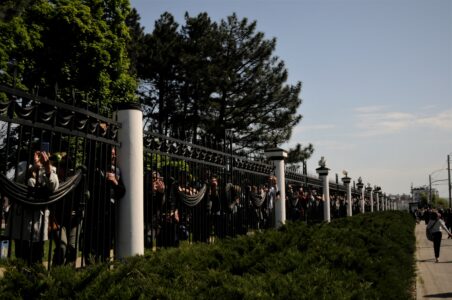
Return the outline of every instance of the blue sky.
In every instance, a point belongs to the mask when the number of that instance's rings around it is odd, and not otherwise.
[[[276,55],[284,61],[289,73],[288,83],[303,82],[301,97],[303,102],[298,111],[304,116],[302,122],[296,127],[289,143],[281,146],[286,149],[298,142],[304,144],[313,143],[316,152],[308,162],[308,171],[313,173],[321,156],[325,157],[333,176],[345,169],[355,181],[360,175],[365,182],[381,186],[386,193],[409,193],[411,184],[415,186],[428,184],[428,175],[434,171],[433,180],[447,179],[446,170],[434,172],[447,167],[447,154],[452,154],[452,1],[441,0],[266,0],[134,0],[130,3],[137,9],[146,32],[151,32],[155,22],[163,12],[168,11],[174,16],[179,24],[184,24],[184,15],[186,11],[192,16],[205,11],[215,22],[223,19],[235,12],[238,17],[257,21],[257,30],[263,32],[268,39],[275,37],[277,41]],[[436,187],[444,198],[448,196],[447,183],[438,181]]]

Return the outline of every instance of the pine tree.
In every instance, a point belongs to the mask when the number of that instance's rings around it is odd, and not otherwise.
[[[264,33],[256,32],[257,22],[249,22],[246,18],[239,20],[235,14],[218,23],[212,21],[205,12],[193,17],[185,14],[185,24],[180,28],[169,13],[164,13],[156,23],[154,31],[145,37],[146,45],[140,65],[139,77],[142,82],[141,89],[146,88],[148,94],[141,100],[153,111],[146,116],[156,120],[156,128],[160,133],[182,136],[194,141],[202,137],[218,142],[224,141],[227,131],[232,133],[235,148],[238,153],[262,153],[263,149],[289,141],[292,132],[292,128],[300,122],[301,116],[297,111],[300,105],[301,82],[291,85],[287,83],[288,74],[283,61],[273,55],[277,39],[265,39]],[[312,152],[308,148],[302,149],[298,144],[298,158],[301,150],[306,157]]]

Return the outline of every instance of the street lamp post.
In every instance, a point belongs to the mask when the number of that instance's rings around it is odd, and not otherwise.
[[[450,167],[450,154],[447,155],[448,169],[448,186],[449,202],[449,208],[452,208],[452,198],[451,194],[452,186],[451,180]]]
[[[441,171],[448,170],[447,168],[443,168],[434,171],[429,174],[429,194],[428,203],[431,203],[432,201],[432,184],[437,182],[444,181],[448,180],[449,189],[450,187],[450,180],[445,179],[439,180],[433,180],[432,182],[432,175],[436,173]],[[449,202],[450,204],[450,201]]]

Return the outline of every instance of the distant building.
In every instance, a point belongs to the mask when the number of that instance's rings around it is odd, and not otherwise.
[[[394,195],[392,194],[388,196],[390,200],[395,202],[396,204],[396,210],[402,210],[406,211],[409,210],[410,206],[410,201],[411,203],[412,199],[410,195],[402,194],[403,195],[398,194]]]
[[[412,202],[421,202],[423,194],[428,200],[430,195],[430,190],[428,186],[422,186],[418,187],[412,187]],[[437,189],[433,188],[431,190],[431,197],[439,197],[439,193]]]
[[[427,196],[428,196],[429,192],[429,190],[428,186],[422,186],[420,187],[412,187],[411,191],[412,195],[412,202],[421,202],[422,196],[422,195]]]

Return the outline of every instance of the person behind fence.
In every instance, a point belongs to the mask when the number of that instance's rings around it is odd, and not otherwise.
[[[190,208],[191,214],[191,224],[192,241],[209,242],[209,239],[212,232],[212,225],[211,218],[213,213],[212,208],[216,206],[216,200],[210,196],[209,190],[214,184],[216,190],[218,186],[218,178],[216,174],[212,174],[210,170],[206,170],[204,176],[197,177],[197,179],[189,183],[194,189],[193,195],[196,195],[197,200],[197,204]],[[179,226],[178,235],[180,236],[185,235]]]
[[[246,229],[243,223],[244,222],[243,207],[241,201],[241,187],[238,185],[234,185],[231,183],[227,183],[225,192],[226,194],[226,198],[228,206],[227,217],[226,223],[228,231],[228,235],[233,236],[240,234],[246,234]]]
[[[440,250],[442,237],[442,233],[441,228],[445,230],[450,238],[452,234],[445,225],[445,224],[441,217],[440,213],[436,212],[437,211],[432,211],[430,214],[430,220],[427,225],[427,228],[432,232],[433,238],[434,249],[435,261],[437,263],[439,262]]]
[[[287,219],[291,221],[295,221],[300,220],[303,215],[304,211],[302,205],[302,198],[303,190],[301,187],[297,189],[297,187],[292,187],[294,186],[288,184],[286,197],[287,199],[286,203],[287,203],[286,209]]]
[[[84,180],[78,184],[74,191],[55,203],[51,210],[50,217],[50,224],[51,236],[55,242],[54,254],[52,260],[52,265],[63,265],[63,264],[75,266],[77,251],[79,248],[79,238],[81,230],[81,226],[84,214],[85,201],[89,200],[90,194],[85,185]],[[54,157],[59,166],[58,171],[58,175],[61,179],[66,178],[75,171],[71,168],[72,164],[70,159],[64,152],[59,155]]]
[[[321,196],[319,195],[315,189],[312,189],[308,194],[310,210],[310,216],[312,216],[312,220],[319,220],[323,219],[323,200]]]
[[[6,231],[15,242],[15,256],[31,263],[36,263],[41,262],[44,254],[44,241],[48,240],[49,211],[47,208],[35,207],[28,207],[15,202],[9,215],[8,225]],[[33,163],[28,169],[26,174],[22,174],[22,178],[16,177],[18,182],[25,180],[31,194],[43,199],[59,188],[59,181],[56,170],[49,158],[49,152],[37,150],[33,154]],[[22,161],[19,165],[25,165]]]
[[[100,151],[97,151],[96,157],[91,159],[97,164],[90,170],[92,178],[89,178],[89,190],[91,195],[90,199],[87,203],[86,214],[84,223],[83,236],[82,234],[85,263],[89,264],[93,262],[106,261],[110,260],[110,252],[114,244],[116,217],[117,202],[123,197],[126,191],[122,179],[119,167],[116,164],[116,149],[113,147],[108,151],[109,145]],[[105,165],[108,160],[110,163]]]
[[[263,202],[265,201],[266,195],[264,186],[248,185],[245,190],[246,196],[248,200],[247,207],[248,212],[247,217],[250,220],[252,229],[263,229],[264,225]]]
[[[153,245],[153,241],[157,241],[157,239],[160,233],[161,221],[161,211],[165,202],[166,198],[165,191],[165,184],[163,179],[158,172],[154,171],[151,174],[151,182],[147,185],[148,191],[147,195],[148,197],[145,202],[146,233],[145,238],[145,244],[146,248],[151,248]]]
[[[195,191],[186,185],[187,176],[185,171],[178,174],[178,180],[172,177],[168,178],[167,184],[169,191],[169,195],[162,208],[160,232],[157,238],[157,245],[160,247],[177,247],[179,243],[178,229],[182,211],[179,211],[179,207],[182,206],[181,203],[179,192],[189,194]],[[183,218],[191,219],[184,211]]]
[[[268,179],[267,194],[267,198],[265,203],[264,212],[264,216],[266,224],[266,228],[269,228],[274,226],[275,220],[274,210],[275,202],[277,198],[278,189],[277,188],[277,180],[276,176],[271,175]]]
[[[213,174],[210,179],[210,182],[208,194],[211,205],[211,223],[214,229],[216,236],[221,238],[225,237],[225,233],[223,221],[223,212],[222,203],[220,198],[218,176],[215,174]]]

